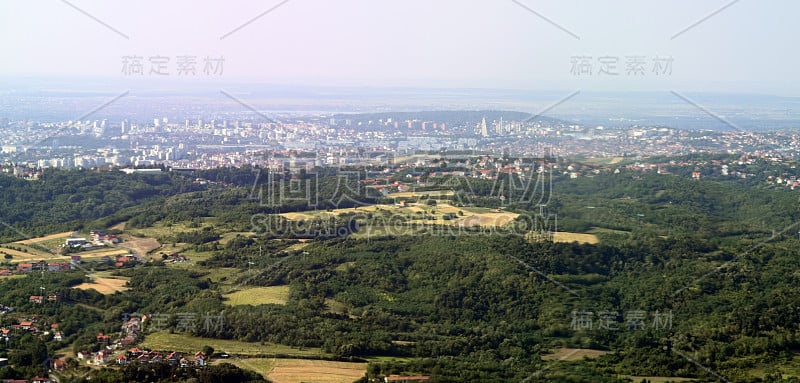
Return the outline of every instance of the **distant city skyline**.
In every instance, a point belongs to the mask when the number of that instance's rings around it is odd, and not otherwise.
[[[240,82],[324,86],[348,86],[609,91],[695,91],[749,93],[800,96],[795,68],[799,53],[791,48],[800,29],[791,18],[800,12],[800,3],[788,1],[676,1],[670,2],[619,0],[596,2],[512,0],[474,1],[436,0],[385,1],[349,0],[326,2],[318,0],[238,1],[235,8],[223,2],[108,2],[81,0],[34,2],[12,0],[0,3],[0,43],[6,51],[0,65],[0,76],[10,78],[88,77],[130,88],[150,84],[195,83],[212,88]],[[130,69],[138,61],[142,72]]]

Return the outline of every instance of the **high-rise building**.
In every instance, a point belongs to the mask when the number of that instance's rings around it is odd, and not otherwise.
[[[485,116],[484,116],[481,122],[480,126],[481,136],[483,137],[487,137],[489,136],[487,127],[486,120]]]

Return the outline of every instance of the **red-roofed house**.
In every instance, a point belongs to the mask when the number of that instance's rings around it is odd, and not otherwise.
[[[121,354],[116,357],[116,361],[118,365],[126,365],[130,364],[130,362],[129,358],[122,354]]]
[[[62,370],[66,368],[67,366],[67,362],[61,359],[55,359],[54,361],[53,359],[52,365],[53,369],[58,370]]]
[[[104,333],[100,333],[96,336],[96,340],[99,344],[100,343],[108,344],[110,341],[110,336],[106,335],[102,334]]]
[[[197,352],[194,357],[195,365],[201,367],[205,366],[207,357],[204,352]]]

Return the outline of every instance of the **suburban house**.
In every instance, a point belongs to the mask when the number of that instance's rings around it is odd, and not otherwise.
[[[52,361],[52,368],[56,370],[62,370],[66,368],[67,366],[67,362],[61,359],[56,359]]]
[[[123,354],[121,354],[116,357],[116,361],[118,365],[126,365],[130,364],[130,361],[128,357]]]
[[[195,366],[202,367],[206,365],[207,356],[202,352],[197,352],[194,357],[195,362]]]
[[[73,248],[76,248],[81,246],[87,243],[87,242],[86,238],[67,238],[65,242],[65,246]]]
[[[47,271],[55,272],[62,271],[70,271],[72,268],[72,264],[69,262],[64,261],[66,262],[51,262],[47,264]]]
[[[93,230],[89,233],[91,234],[93,243],[98,244],[103,244],[106,242],[115,243],[119,243],[119,240],[116,235],[106,233],[102,231]]]
[[[107,363],[110,359],[112,355],[111,351],[107,349],[103,349],[95,353],[93,359],[93,364],[98,365],[103,365]]]
[[[77,353],[76,356],[78,360],[87,360],[91,359],[92,355],[90,352],[85,351],[81,351]]]
[[[108,345],[110,342],[110,336],[106,335],[102,333],[100,333],[96,336],[96,340],[98,343],[102,343]]]
[[[7,342],[13,340],[13,334],[11,333],[11,329],[10,329],[2,328],[4,329],[0,329],[0,340],[3,340]]]
[[[177,365],[182,358],[182,354],[179,352],[171,352],[168,356],[167,354],[166,360],[169,364],[173,365]]]

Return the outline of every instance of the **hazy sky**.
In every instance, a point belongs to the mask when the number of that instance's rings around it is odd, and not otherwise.
[[[426,0],[167,1],[77,0],[1,0],[0,5],[0,45],[3,49],[0,76],[94,76],[123,81],[156,80],[211,82],[260,82],[313,85],[511,88],[539,90],[633,90],[728,91],[798,95],[798,48],[800,2],[793,0],[668,0],[519,0]],[[144,75],[123,74],[123,56],[142,56]],[[195,74],[177,75],[179,56],[195,56]],[[152,56],[169,57],[165,77],[150,73]],[[205,56],[225,58],[219,73],[203,74]],[[688,30],[684,30],[715,12],[712,16]],[[661,62],[658,75],[652,71]],[[277,5],[273,11],[253,19]],[[573,60],[583,64],[573,67]]]

